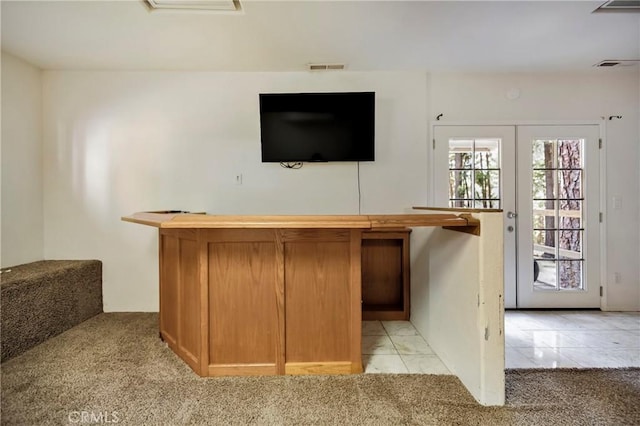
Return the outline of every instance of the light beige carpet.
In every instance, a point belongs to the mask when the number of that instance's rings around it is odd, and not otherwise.
[[[1,424],[16,425],[114,423],[132,425],[230,424],[287,425],[396,425],[400,424],[437,425],[640,425],[640,369],[507,371],[507,405],[503,407],[485,407],[478,405],[455,376],[406,375],[296,376],[233,378],[199,378],[158,339],[157,314],[135,313],[112,313],[99,315],[2,364]]]

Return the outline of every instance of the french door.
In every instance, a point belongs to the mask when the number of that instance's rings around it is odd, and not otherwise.
[[[595,125],[577,126],[517,126],[518,154],[517,199],[518,213],[518,257],[517,306],[525,308],[589,308],[600,307],[600,294],[599,151],[599,128]]]
[[[599,269],[599,155],[598,146],[599,130],[597,125],[565,126],[456,126],[434,125],[433,188],[435,205],[465,208],[493,208],[502,210],[504,217],[504,295],[506,308],[571,308],[600,306],[599,285],[600,276]]]
[[[476,208],[490,208],[503,210],[505,228],[504,233],[504,295],[505,307],[516,308],[516,282],[517,278],[516,259],[516,225],[515,221],[516,199],[515,126],[434,126],[433,187],[434,205],[439,207]]]

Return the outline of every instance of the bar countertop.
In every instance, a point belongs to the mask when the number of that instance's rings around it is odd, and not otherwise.
[[[469,215],[449,213],[439,214],[396,214],[374,215],[215,215],[168,212],[139,212],[121,218],[124,221],[161,228],[232,228],[236,229],[265,228],[291,229],[310,228],[344,228],[367,229],[436,226],[453,227],[471,227],[479,225],[479,221]]]

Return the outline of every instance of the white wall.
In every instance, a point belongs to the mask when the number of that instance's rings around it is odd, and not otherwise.
[[[155,229],[120,221],[120,217],[137,211],[159,209],[181,209],[219,214],[358,214],[357,163],[305,164],[301,170],[286,170],[275,164],[262,164],[260,158],[258,94],[262,92],[347,91],[376,91],[376,162],[360,164],[362,213],[395,213],[413,205],[426,203],[427,166],[426,73],[250,73],[78,72],[46,71],[43,78],[44,128],[44,198],[45,220],[44,252],[46,258],[97,258],[104,262],[104,311],[154,311],[158,309],[157,237]],[[234,177],[240,172],[243,176],[243,185],[236,185]]]
[[[1,268],[43,259],[43,190],[42,157],[42,120],[41,71],[33,66],[12,55],[2,52],[2,74],[1,95],[2,99],[1,162],[1,208],[0,212],[1,230]]]
[[[377,162],[361,164],[362,213],[388,213],[428,203],[427,125],[441,112],[443,122],[475,123],[591,121],[612,115],[623,115],[623,120],[602,120],[605,131],[607,205],[605,209],[607,258],[606,307],[610,309],[640,309],[639,153],[640,79],[638,70],[598,70],[582,73],[457,74],[393,73],[284,73],[44,72],[44,105],[45,257],[99,258],[105,262],[105,310],[157,310],[156,236],[153,230],[120,222],[118,217],[138,210],[176,208],[215,213],[358,213],[356,164],[306,164],[301,171],[284,170],[275,164],[260,164],[257,93],[271,91],[375,90],[377,94]],[[505,93],[514,87],[520,90],[520,98],[508,101]],[[613,210],[612,196],[623,196],[619,210]],[[244,184],[234,185],[234,175],[242,172]],[[614,272],[620,273],[621,283],[614,283]]]
[[[501,213],[474,214],[481,221],[481,235],[477,236],[439,228],[414,228],[411,234],[411,282],[412,310],[411,321],[443,362],[462,382],[476,399],[484,405],[503,405],[505,400],[504,351],[503,266],[502,248],[503,234],[503,221]]]
[[[638,240],[640,211],[639,198],[639,164],[640,130],[637,123],[640,112],[640,71],[637,67],[630,70],[595,70],[579,73],[439,74],[430,74],[429,89],[429,109],[433,120],[437,114],[443,113],[442,122],[502,123],[554,122],[601,121],[605,130],[606,184],[605,216],[607,257],[604,308],[612,310],[640,310],[640,245]],[[520,97],[510,101],[506,95],[509,89],[520,89]],[[621,200],[620,207],[614,210],[612,201],[614,196]],[[612,115],[623,115],[623,120],[607,119]],[[613,276],[616,272],[620,274],[620,282],[616,283]]]

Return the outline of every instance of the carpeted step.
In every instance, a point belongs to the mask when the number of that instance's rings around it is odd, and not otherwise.
[[[102,312],[102,262],[98,260],[48,260],[34,262],[4,269],[0,277],[1,362],[3,362],[88,319]]]

